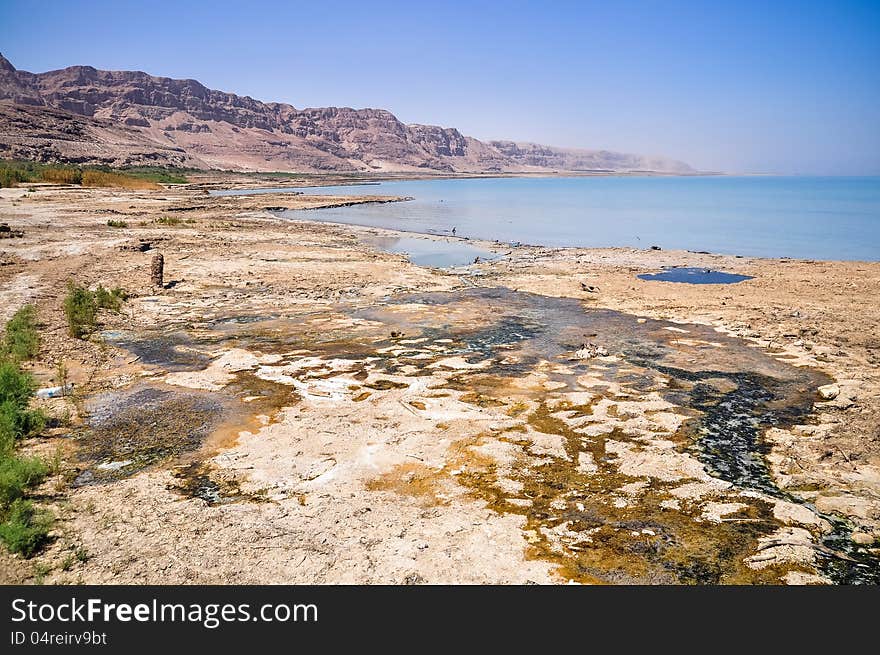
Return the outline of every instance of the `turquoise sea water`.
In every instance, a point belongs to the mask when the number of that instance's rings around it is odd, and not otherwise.
[[[293,211],[283,213],[293,218],[364,225],[424,233],[449,234],[454,226],[457,236],[551,246],[659,246],[665,249],[684,249],[753,256],[880,261],[880,177],[705,177],[641,177],[497,178],[397,181],[365,186],[327,187],[303,189],[306,193],[403,195],[416,198],[411,202],[365,205],[305,212]]]

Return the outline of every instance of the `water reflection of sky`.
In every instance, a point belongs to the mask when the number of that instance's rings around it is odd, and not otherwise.
[[[638,275],[638,279],[660,281],[695,284],[727,284],[736,283],[753,278],[753,276],[729,273],[705,268],[674,267],[655,273]]]
[[[407,255],[410,261],[416,265],[441,268],[461,266],[473,263],[477,257],[484,260],[496,257],[492,252],[458,240],[449,241],[415,237],[366,237],[363,241],[386,252]]]
[[[548,246],[604,247],[625,246],[644,248],[651,246],[753,256],[877,261],[880,256],[880,178],[862,177],[604,177],[486,178],[392,181],[368,185],[266,189],[262,192],[297,191],[320,195],[389,195],[414,197],[413,201],[385,204],[367,204],[310,211],[288,211],[281,214],[292,218],[361,225],[419,233],[449,235],[454,226],[458,236]]]

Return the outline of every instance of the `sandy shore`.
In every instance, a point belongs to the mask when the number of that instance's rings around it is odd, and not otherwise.
[[[451,271],[419,268],[400,256],[378,252],[361,240],[382,230],[276,219],[266,208],[310,208],[353,199],[272,194],[215,198],[196,188],[142,192],[47,188],[0,190],[0,216],[24,237],[0,241],[0,320],[25,303],[35,304],[44,327],[43,347],[34,371],[42,386],[52,386],[58,363],[63,361],[77,389],[73,397],[44,401],[46,411],[65,420],[26,448],[62,459],[62,471],[40,491],[58,517],[52,545],[33,561],[0,555],[0,580],[60,583],[631,583],[825,583],[877,549],[880,518],[880,264],[763,259],[636,249],[553,249],[474,243],[505,256]],[[718,472],[696,442],[715,408],[753,382],[768,397],[750,401],[768,475],[748,485]],[[86,342],[68,338],[61,308],[66,281],[125,288],[132,296],[120,314],[103,313],[101,331]],[[635,275],[672,265],[699,266],[755,276],[737,285],[700,286],[638,280]],[[150,288],[148,267],[155,251],[164,254],[166,289]],[[815,385],[833,381],[840,391],[831,401],[818,398]],[[837,533],[848,543],[835,551],[827,539]],[[89,557],[71,563],[69,555],[80,547]]]

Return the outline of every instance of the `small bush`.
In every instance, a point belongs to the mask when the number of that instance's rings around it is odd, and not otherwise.
[[[29,410],[18,406],[12,401],[0,402],[0,457],[11,453],[14,449],[17,440],[39,432],[45,427],[46,419],[42,412],[38,410]]]
[[[68,369],[63,360],[63,358],[56,363],[55,380],[56,385],[62,387],[62,396],[65,395],[65,389],[68,383]]]
[[[0,457],[7,455],[14,450],[16,440],[40,431],[45,425],[45,418],[41,412],[28,409],[28,405],[36,387],[32,377],[19,369],[18,365],[10,361],[0,362]]]
[[[0,188],[11,188],[17,186],[18,183],[28,181],[25,176],[21,175],[18,171],[6,169],[0,169]]]
[[[122,302],[128,299],[128,294],[122,289],[118,287],[108,291],[101,285],[93,292],[70,281],[68,285],[68,293],[64,301],[64,310],[68,320],[69,330],[70,335],[76,338],[84,338],[93,332],[97,323],[97,309],[105,309],[117,312],[121,310]]]
[[[181,219],[176,217],[161,217],[156,219],[155,218],[155,223],[162,225],[171,226],[176,226],[182,223]]]
[[[0,506],[8,507],[16,500],[22,498],[26,489],[40,484],[48,472],[47,466],[39,458],[6,456],[0,458]]]
[[[33,378],[28,374],[24,372],[12,361],[0,362],[0,405],[11,403],[15,408],[20,410],[26,408],[30,399],[36,388]]]
[[[83,287],[69,281],[67,295],[64,301],[64,309],[68,322],[70,336],[82,339],[89,335],[95,329],[97,312],[98,307],[93,293]]]
[[[99,285],[95,291],[94,296],[96,304],[99,308],[109,309],[118,311],[119,307],[119,299],[101,285]]]
[[[50,460],[44,462],[47,468],[47,473],[52,476],[59,475],[62,471],[64,453],[63,446],[59,443],[56,447],[52,457]]]
[[[8,402],[0,403],[0,460],[8,456],[14,451],[16,442],[20,435],[19,422],[19,411],[15,404]]]
[[[112,310],[110,311],[119,312],[122,304],[128,297],[127,293],[122,289],[118,287],[108,290],[99,285],[94,293],[94,297],[98,308]]]
[[[128,223],[123,220],[115,220],[111,219],[107,221],[107,226],[114,228],[128,228]]]
[[[24,361],[35,357],[39,349],[39,336],[36,326],[36,309],[29,305],[19,309],[7,323],[4,339],[0,349],[0,353],[19,361]]]
[[[46,511],[35,508],[31,502],[17,498],[12,504],[3,523],[0,523],[0,538],[11,552],[19,553],[28,558],[34,555],[49,539],[48,535],[53,521],[51,514]]]

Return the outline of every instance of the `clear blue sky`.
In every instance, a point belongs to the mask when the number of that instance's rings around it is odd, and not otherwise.
[[[159,75],[197,79],[207,86],[300,107],[334,105],[388,108],[404,121],[454,126],[477,138],[506,138],[558,145],[669,155],[705,170],[801,173],[880,174],[880,0],[803,2],[478,2],[327,2],[192,2],[183,0],[31,2],[0,0],[0,49],[18,68],[38,72],[81,63],[109,69],[136,69]]]

